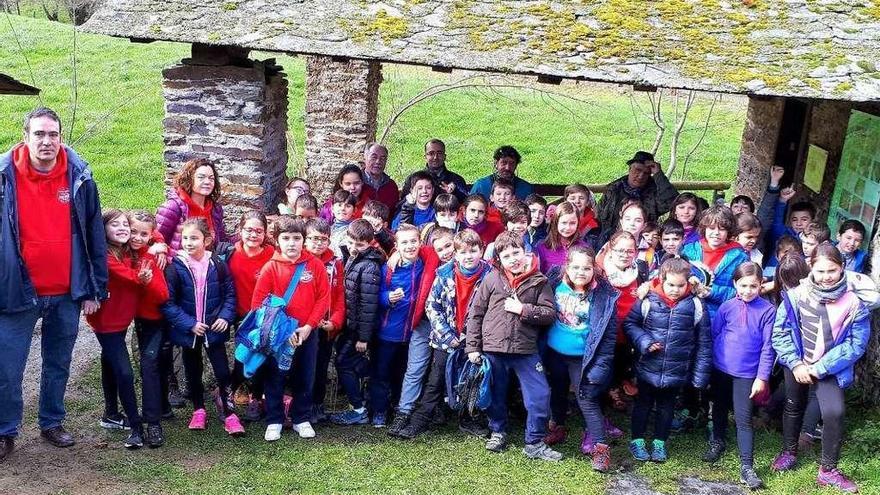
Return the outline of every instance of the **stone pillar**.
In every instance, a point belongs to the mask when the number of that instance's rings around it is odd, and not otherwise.
[[[810,201],[816,206],[818,218],[824,221],[827,216],[837,177],[852,108],[852,103],[843,101],[819,100],[812,103],[811,110],[808,143],[819,147],[828,152],[825,171],[821,188],[819,192],[815,193],[805,186],[800,188],[804,196],[800,194],[795,199],[806,199]],[[805,163],[799,167],[795,177],[795,183],[802,184],[805,171]]]
[[[752,198],[756,204],[760,202],[768,183],[770,170],[774,162],[784,107],[784,98],[762,98],[749,97],[749,102],[745,125],[741,142],[741,152],[735,185],[735,195],[743,194]]]
[[[270,61],[263,62],[246,59],[246,52],[193,45],[193,57],[164,70],[163,92],[165,100],[164,132],[166,172],[166,185],[170,187],[173,178],[184,162],[195,157],[204,157],[217,164],[221,176],[222,200],[227,228],[238,222],[241,213],[251,208],[272,213],[282,195],[286,180],[287,152],[287,80],[280,68]]]
[[[306,69],[305,122],[305,150],[306,174],[315,196],[322,202],[329,196],[336,175],[343,165],[360,162],[363,158],[364,145],[375,140],[376,133],[379,86],[382,79],[381,66],[378,62],[340,59],[324,56],[308,56]]]

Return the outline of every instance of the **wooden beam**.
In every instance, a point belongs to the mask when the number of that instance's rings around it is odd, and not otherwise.
[[[562,77],[556,76],[539,74],[537,78],[538,82],[541,83],[555,85],[560,85],[562,81]]]
[[[451,73],[453,72],[453,68],[449,67],[437,66],[431,66],[431,70],[434,72],[445,73]]]
[[[643,84],[633,84],[633,89],[634,91],[643,92],[656,92],[657,88],[656,86]]]

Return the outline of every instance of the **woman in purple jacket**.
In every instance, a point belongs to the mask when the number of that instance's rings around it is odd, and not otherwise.
[[[170,258],[180,249],[182,224],[189,218],[205,218],[211,231],[214,245],[229,240],[223,222],[223,209],[218,201],[220,197],[219,175],[214,164],[203,158],[196,158],[185,163],[175,178],[173,190],[169,192],[167,201],[156,210],[157,228],[171,249]]]
[[[775,356],[771,340],[776,311],[772,304],[759,297],[762,281],[762,268],[754,262],[746,262],[739,265],[734,272],[734,282],[736,297],[723,303],[712,320],[713,354],[714,367],[711,378],[713,435],[709,440],[709,447],[702,459],[707,462],[717,462],[725,451],[729,412],[732,406],[735,414],[737,442],[740,451],[741,469],[741,481],[753,490],[764,486],[754,468],[752,416],[754,399],[768,390],[768,381],[773,367]]]

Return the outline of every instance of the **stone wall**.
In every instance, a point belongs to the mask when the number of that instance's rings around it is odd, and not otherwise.
[[[188,58],[182,63],[163,70],[163,90],[165,101],[164,133],[166,172],[166,185],[170,187],[172,180],[183,163],[194,157],[204,157],[218,164],[223,194],[222,199],[228,228],[235,224],[245,210],[254,208],[272,212],[282,195],[286,180],[287,150],[287,80],[276,66],[253,60],[236,61],[234,65],[205,65]]]
[[[344,165],[362,161],[364,146],[375,139],[377,124],[376,120],[378,105],[379,85],[382,79],[380,63],[319,56],[307,56],[305,125],[306,137],[305,150],[306,174],[315,195],[321,202],[329,196],[336,174]]]
[[[824,220],[827,216],[834,189],[834,186],[840,163],[852,106],[850,102],[828,101],[814,101],[811,106],[811,110],[808,143],[818,146],[828,152],[828,156],[822,186],[819,193],[815,193],[805,186],[799,186],[799,193],[792,201],[804,199],[811,201],[817,207],[818,217]],[[805,167],[802,163],[795,175],[795,184],[802,184]]]
[[[749,98],[749,102],[745,124],[741,142],[741,152],[736,180],[734,186],[736,195],[744,194],[752,198],[758,205],[766,189],[769,178],[769,172],[774,162],[784,108],[785,100],[781,98]]]

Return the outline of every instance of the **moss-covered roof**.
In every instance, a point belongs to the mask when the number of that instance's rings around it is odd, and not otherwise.
[[[120,37],[239,46],[253,49],[338,56],[454,68],[530,74],[652,86],[741,93],[853,100],[880,100],[880,0],[581,0],[555,1],[489,0],[234,0],[108,0],[82,29]]]
[[[9,76],[0,73],[0,94],[23,95],[36,95],[41,92],[38,88],[25,84]]]

